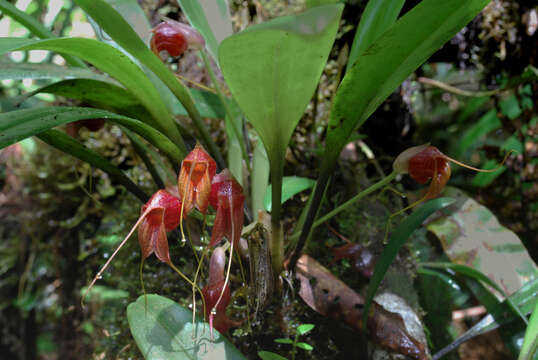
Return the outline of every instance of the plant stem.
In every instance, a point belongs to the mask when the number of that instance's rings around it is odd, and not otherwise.
[[[239,142],[243,158],[246,164],[249,173],[251,172],[251,168],[248,156],[245,145],[244,139],[236,125],[233,114],[230,108],[226,98],[223,93],[219,83],[211,66],[211,63],[207,55],[205,50],[201,50],[200,52],[206,68],[219,98],[224,107],[226,113],[232,126],[233,131]]]
[[[283,266],[284,254],[283,237],[280,220],[281,216],[281,200],[282,188],[283,166],[282,161],[270,161],[271,175],[272,197],[271,225],[272,229],[271,250],[271,258],[273,271],[273,275],[276,280],[280,274]]]
[[[316,221],[314,221],[313,216],[309,219],[310,211],[310,209],[298,242],[294,253],[291,259],[290,264],[291,268],[293,268],[303,249],[312,230],[330,219],[342,211],[347,209],[354,203],[359,200],[377,190],[385,186],[391,182],[396,178],[397,172],[393,172],[362,191],[344,203],[340,205]],[[318,191],[317,188],[321,182],[322,178],[320,175],[313,197],[312,204],[317,200],[316,204],[319,204],[323,191]],[[319,194],[320,199],[316,199],[316,194]],[[307,230],[307,223],[309,227]],[[307,222],[310,220],[310,223]]]
[[[314,222],[312,228],[313,229],[317,227],[330,219],[342,211],[347,209],[353,204],[364,197],[377,190],[385,186],[391,182],[396,178],[397,174],[396,172],[393,172],[388,175],[359,193],[344,203],[340,205]]]

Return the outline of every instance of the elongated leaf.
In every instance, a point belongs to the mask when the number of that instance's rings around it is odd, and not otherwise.
[[[213,329],[214,337],[213,341],[210,340],[210,329],[207,323],[197,320],[194,327],[192,323],[192,314],[190,310],[186,309],[169,299],[155,294],[147,294],[147,308],[144,296],[141,296],[127,307],[127,316],[131,332],[141,352],[146,359],[165,359],[169,360],[198,359],[221,359],[226,360],[245,359],[241,353],[224,337],[217,330]]]
[[[452,263],[441,262],[437,263],[427,262],[429,263],[421,263],[420,265],[432,268],[451,269],[457,272],[465,275],[471,278],[484,283],[495,289],[497,291],[505,298],[508,298],[508,303],[515,313],[522,319],[524,323],[527,323],[527,320],[524,314],[520,312],[516,305],[509,299],[507,295],[502,288],[493,281],[488,277],[478,270],[468,266],[460,264]]]
[[[526,331],[521,351],[518,360],[531,360],[536,352],[538,347],[538,301],[533,312],[528,326]]]
[[[82,101],[97,105],[100,107],[108,106],[110,108],[142,107],[139,101],[125,89],[119,86],[106,82],[90,79],[79,79],[63,80],[43,87],[29,93],[25,96],[32,96],[39,93],[48,93]]]
[[[14,19],[29,30],[33,34],[38,37],[43,39],[52,38],[57,36],[44,26],[35,18],[18,9],[13,5],[5,0],[0,0],[0,9],[1,11]],[[66,62],[72,65],[80,67],[84,67],[86,66],[83,61],[75,57],[67,55],[68,56],[64,56]]]
[[[107,160],[98,154],[82,145],[71,137],[60,131],[52,129],[53,130],[48,130],[37,135],[38,138],[52,146],[85,162],[104,171],[113,179],[125,187],[129,191],[139,198],[141,202],[145,203],[150,198],[120,170]]]
[[[455,349],[460,345],[476,336],[481,335],[498,328],[502,325],[517,320],[516,316],[510,312],[507,317],[500,313],[500,311],[504,311],[504,307],[500,307],[499,311],[495,311],[495,316],[489,314],[481,320],[459,337],[451,344],[442,349],[433,356],[433,360],[439,359],[451,351]],[[526,314],[530,313],[538,303],[538,278],[522,286],[519,290],[510,296],[510,299],[519,307],[520,311]]]
[[[82,38],[62,38],[46,40],[34,40],[14,38],[0,38],[0,53],[18,50],[47,50],[76,55],[84,59],[115,78],[120,82],[144,105],[152,115],[162,131],[166,133],[175,143],[185,149],[182,139],[166,107],[154,86],[140,69],[120,51],[108,45],[95,40]]]
[[[363,323],[365,328],[369,309],[375,294],[385,275],[389,267],[392,263],[397,255],[399,250],[404,244],[412,233],[432,214],[438,210],[452,204],[456,200],[449,198],[439,198],[427,202],[421,206],[413,213],[402,221],[398,227],[393,231],[388,244],[381,255],[377,260],[373,276],[370,281],[365,299],[363,318]]]
[[[161,172],[159,172],[153,163],[150,154],[148,146],[135,134],[126,128],[122,128],[122,130],[127,136],[131,142],[137,154],[141,158],[153,179],[158,189],[162,189],[167,188],[163,177],[161,177]]]
[[[249,28],[224,40],[219,49],[219,59],[223,74],[235,99],[260,136],[266,148],[270,161],[281,161],[290,138],[314,91],[333,43],[342,9],[342,5],[329,5],[310,9],[300,15],[282,17]]]
[[[61,66],[52,64],[38,63],[34,64],[24,63],[2,63],[0,67],[0,80],[12,79],[13,80],[20,80],[28,78],[33,79],[49,79],[53,78],[57,79],[80,78],[92,79],[106,81],[112,81],[109,77],[99,74],[87,69]]]
[[[347,63],[346,71],[350,69],[355,62],[374,41],[395,22],[403,6],[405,0],[370,0],[361,16],[359,24],[357,28]]]
[[[153,128],[137,120],[106,111],[97,109],[70,107],[48,107],[44,108],[36,108],[13,111],[0,114],[0,149],[30,136],[36,135],[51,128],[74,121],[86,119],[105,118],[124,126],[143,137],[149,142],[158,148],[170,158],[180,164],[183,157],[178,148],[165,136]]]
[[[217,147],[211,137],[196,107],[188,90],[149,48],[139,37],[128,22],[111,6],[103,0],[76,0],[75,2],[97,22],[112,39],[126,51],[136,58],[142,64],[155,73],[159,78],[174,94],[180,101],[187,111],[207,148],[222,168],[224,166],[224,162]],[[177,133],[175,126],[174,127],[174,133]],[[174,142],[179,142],[174,137]],[[180,146],[184,149],[184,144]]]
[[[454,155],[459,158],[462,158],[467,150],[477,143],[477,141],[488,133],[501,127],[501,123],[494,108],[485,114],[473,125],[467,129],[460,140],[457,148],[458,152]]]
[[[479,12],[490,0],[448,0],[440,2],[436,0],[424,0],[403,16],[369,47],[346,74],[335,97],[329,122],[326,147],[326,162],[332,162],[336,158],[354,130],[364,122],[384,100],[413,71],[479,13]]]
[[[293,176],[283,177],[283,181],[281,199],[282,204],[295,195],[305,190],[313,188],[315,184],[315,180],[310,179],[301,177]],[[270,212],[272,207],[272,186],[268,186],[265,193],[264,202],[264,206],[266,211]]]
[[[232,34],[232,25],[227,0],[200,0],[196,1],[186,0],[178,0],[180,7],[192,26],[200,32],[206,41],[206,46],[213,57],[217,60],[218,48],[221,41]]]

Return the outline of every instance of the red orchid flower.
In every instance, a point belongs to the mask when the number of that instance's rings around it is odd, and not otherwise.
[[[413,180],[420,184],[424,184],[431,179],[430,185],[424,199],[432,199],[439,195],[450,178],[451,172],[450,162],[451,162],[478,172],[495,172],[498,168],[486,170],[475,168],[451,158],[444,154],[435,147],[428,144],[418,146],[411,147],[400,154],[394,161],[393,166],[395,171],[402,174],[408,173]],[[500,166],[504,163],[511,152],[508,152]]]
[[[155,253],[158,259],[166,263],[175,268],[171,261],[169,253],[168,242],[166,233],[176,228],[180,221],[178,214],[180,212],[181,204],[180,200],[165,190],[159,190],[154,194],[142,208],[140,217],[130,231],[105,264],[99,271],[88,287],[82,299],[82,301],[95,283],[102,275],[112,260],[134,232],[139,226],[138,235],[143,260]]]
[[[217,174],[213,179],[211,191],[209,199],[210,204],[216,209],[216,216],[213,227],[211,240],[209,246],[212,247],[225,237],[232,243],[232,246],[237,246],[239,241],[243,224],[243,209],[245,197],[244,197],[241,185],[234,179],[228,169],[224,169],[221,173]]]
[[[166,263],[171,263],[166,233],[176,228],[180,222],[179,214],[181,206],[181,201],[177,198],[164,190],[158,190],[141,209],[141,220],[138,230],[138,237],[141,249],[143,259],[147,258],[154,252],[158,259]]]
[[[226,313],[226,309],[230,302],[231,297],[231,293],[229,284],[225,284],[225,278],[224,274],[226,259],[225,250],[221,247],[217,247],[211,256],[209,268],[209,278],[206,286],[202,289],[202,293],[205,300],[205,315],[209,320],[211,335],[211,339],[213,339],[212,329],[215,328],[221,333],[226,333],[230,327],[237,326],[236,322],[228,318]]]
[[[185,24],[170,19],[166,19],[153,29],[152,28],[153,35],[150,41],[151,50],[158,56],[160,56],[161,51],[166,51],[171,56],[176,57],[180,55],[190,47],[200,49],[205,46],[205,40],[195,29]]]
[[[180,173],[178,177],[178,186],[180,197],[187,213],[195,206],[201,213],[205,214],[208,207],[211,190],[211,183],[216,172],[216,163],[212,157],[208,154],[200,144],[197,144],[193,150],[188,154],[182,162]]]

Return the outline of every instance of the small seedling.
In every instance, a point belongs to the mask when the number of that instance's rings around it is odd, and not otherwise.
[[[298,342],[299,336],[304,335],[312,330],[316,326],[313,324],[302,324],[297,327],[294,339],[286,338],[278,338],[273,341],[282,344],[288,344],[292,345],[291,354],[291,360],[295,360],[296,351],[297,347],[307,351],[312,351],[313,347],[309,344],[304,342]],[[258,354],[262,360],[282,360],[287,358],[272,352],[266,351],[259,351]]]

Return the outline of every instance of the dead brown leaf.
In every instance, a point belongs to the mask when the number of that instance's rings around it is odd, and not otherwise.
[[[296,277],[301,282],[299,294],[306,304],[319,313],[323,315],[345,323],[357,330],[361,331],[361,320],[364,301],[363,297],[350,288],[344,283],[333,275],[323,266],[307,255],[303,255],[298,261],[296,267]],[[425,345],[410,336],[400,315],[386,310],[374,301],[369,314],[367,326],[372,341],[384,347],[420,360],[428,359],[425,349]]]

